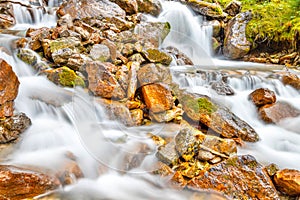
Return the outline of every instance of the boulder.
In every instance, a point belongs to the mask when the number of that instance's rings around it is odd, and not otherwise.
[[[51,39],[50,30],[49,28],[43,27],[44,28],[36,29],[28,29],[26,36],[30,37],[32,39],[29,42],[29,48],[35,51],[41,48],[42,46],[41,40],[42,41],[44,39]]]
[[[174,101],[173,98],[171,91],[165,86],[161,84],[150,84],[142,87],[142,95],[145,103],[150,112],[157,113],[164,112],[171,109],[173,106]]]
[[[63,15],[69,14],[73,19],[77,19],[81,20],[87,18],[96,18],[100,19],[105,18],[118,17],[125,18],[126,14],[124,10],[122,9],[116,4],[107,0],[100,0],[102,1],[94,0],[85,0],[79,1],[75,0],[71,0],[66,2],[65,2],[61,5],[57,11],[57,15],[60,17],[65,16]]]
[[[258,107],[268,104],[272,104],[276,102],[276,97],[275,93],[267,88],[261,88],[257,89],[250,94],[249,97],[254,104]]]
[[[174,121],[176,123],[180,123],[182,119],[183,111],[181,108],[175,107],[171,109],[161,113],[150,113],[150,119],[157,122],[161,123],[163,122],[167,122]]]
[[[148,84],[156,83],[161,81],[162,79],[158,70],[155,64],[154,63],[150,63],[143,66],[138,70],[137,76],[140,86],[142,86]]]
[[[11,66],[4,60],[0,58],[0,118],[8,117],[13,115],[13,102],[16,97],[17,97],[19,85],[19,81],[17,76],[16,75],[13,71]]]
[[[14,17],[14,15],[13,6],[11,2],[1,2],[0,5],[0,11],[1,9],[0,16],[0,28],[2,29],[6,29],[15,25],[16,21]]]
[[[96,61],[98,60],[99,61],[104,62],[108,61],[111,57],[110,53],[110,49],[105,45],[101,44],[97,44],[93,45],[93,46],[90,52],[90,54],[91,58]]]
[[[140,66],[138,62],[132,62],[131,61],[130,66],[128,77],[128,84],[127,93],[127,97],[129,100],[133,100],[135,96],[135,94],[137,87],[137,72]]]
[[[22,49],[19,49],[19,51],[17,55],[22,61],[28,64],[33,66],[34,65],[36,64],[38,59],[37,55],[33,50],[24,48],[20,48]]]
[[[226,13],[224,13],[220,5],[216,3],[210,3],[205,1],[199,0],[187,0],[186,3],[190,6],[192,10],[202,15],[215,19],[222,19],[226,17]]]
[[[153,15],[153,16],[157,16],[161,13],[162,9],[162,6],[159,0],[136,0],[138,4],[138,11],[141,12],[147,13]]]
[[[259,114],[262,120],[268,123],[277,123],[282,120],[287,118],[291,118],[298,117],[300,114],[300,110],[299,110],[295,108],[291,105],[285,102],[278,102],[274,104],[268,104],[263,106],[259,108]]]
[[[194,65],[190,58],[186,55],[178,50],[177,48],[169,46],[170,47],[167,47],[164,51],[171,55],[172,55],[172,56],[175,60],[177,65]]]
[[[145,58],[150,62],[156,63],[160,63],[165,65],[169,65],[172,61],[172,57],[166,53],[163,52],[157,49],[148,49],[142,52]]]
[[[98,61],[94,61],[96,62],[90,62],[86,64],[85,68],[88,75],[89,89],[95,96],[99,96],[105,98],[112,99],[110,98],[118,99],[122,99],[126,96],[125,92],[116,79],[113,73],[112,74],[112,69],[117,67],[109,63],[102,63]]]
[[[291,73],[287,73],[282,76],[282,81],[285,85],[289,85],[293,87],[298,90],[300,90],[300,80],[299,76],[298,76],[295,74]]]
[[[0,194],[1,199],[13,199],[18,200],[30,198],[30,199],[34,197],[56,189],[60,186],[60,181],[55,177],[44,174],[37,171],[33,171],[23,168],[13,166],[9,165],[0,165]]]
[[[55,53],[57,51],[64,49],[69,49],[73,52],[80,53],[78,52],[82,51],[82,44],[80,39],[76,37],[69,37],[65,38],[59,38],[55,40],[51,40],[49,43],[49,45],[51,53]]]
[[[300,196],[300,172],[299,170],[289,169],[284,169],[277,172],[274,177],[274,183],[277,189],[281,192],[290,196]]]
[[[13,116],[7,118],[3,120],[0,120],[0,144],[2,144],[10,142],[17,139],[21,133],[22,133],[31,125],[31,121],[24,113],[20,113]]]
[[[230,59],[238,59],[243,57],[249,52],[251,47],[251,43],[246,39],[246,26],[251,19],[253,14],[249,11],[238,14],[234,18],[230,20],[225,30],[224,48],[223,49],[224,56]]]
[[[44,72],[47,74],[47,78],[51,81],[58,85],[60,85],[66,87],[71,87],[80,86],[84,87],[85,85],[84,80],[74,72],[74,71],[67,67],[61,67],[60,68],[45,70]]]
[[[232,1],[228,4],[224,10],[225,12],[231,16],[235,16],[236,14],[237,16],[238,12],[239,14],[242,8],[242,3],[239,1],[234,0]]]
[[[135,26],[135,33],[144,41],[149,42],[154,45],[155,48],[158,48],[159,46],[163,41],[169,33],[171,28],[169,23],[167,22],[143,22]]]
[[[223,81],[215,81],[211,83],[210,84],[212,89],[216,91],[218,93],[216,94],[223,95],[234,95],[235,93],[233,89],[226,83]]]
[[[199,175],[188,182],[187,185],[188,188],[193,189],[205,190],[207,189],[221,192],[225,195],[230,199],[242,199],[265,200],[278,200],[280,199],[274,186],[271,180],[268,175],[264,170],[262,165],[257,162],[254,157],[248,155],[244,156],[238,156],[230,158],[218,164],[210,166],[207,170],[201,171]]]
[[[115,3],[119,5],[123,10],[125,10],[126,13],[130,15],[135,14],[138,12],[138,5],[136,0],[110,0],[110,1]]]
[[[240,138],[245,141],[251,142],[255,142],[259,140],[259,136],[252,127],[238,117],[227,108],[217,104],[210,99],[206,96],[193,94],[172,89],[178,98],[180,104],[181,103],[186,114],[189,118],[196,122],[199,122],[205,125],[212,130],[226,138]]]

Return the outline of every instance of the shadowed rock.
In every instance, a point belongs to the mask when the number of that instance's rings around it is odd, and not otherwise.
[[[278,189],[280,191],[290,196],[299,196],[300,194],[300,171],[291,169],[284,169],[277,172],[274,177],[274,181],[275,185]]]

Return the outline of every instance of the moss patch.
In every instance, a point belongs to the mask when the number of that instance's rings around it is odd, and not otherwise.
[[[196,113],[198,113],[211,114],[217,110],[217,106],[210,101],[206,98],[204,97],[196,99],[192,98],[188,97],[190,96],[185,96],[182,103],[186,105],[188,108],[192,110]]]
[[[249,23],[246,30],[247,38],[251,41],[258,44],[264,42],[269,43],[267,42],[285,43],[289,44],[289,48],[297,49],[297,43],[300,37],[300,0],[240,0],[242,3],[242,11],[252,10],[253,15],[253,19]],[[217,0],[223,8],[232,0]]]

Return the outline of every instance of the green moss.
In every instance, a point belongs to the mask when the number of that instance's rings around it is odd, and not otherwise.
[[[59,74],[58,72],[59,79],[59,83],[63,86],[72,87],[76,86],[80,86],[84,87],[85,85],[85,84],[82,78],[76,75],[76,73],[72,70],[67,67],[61,67],[60,70]]]
[[[151,62],[165,64],[165,65],[169,65],[172,61],[172,57],[167,54],[163,52],[158,50],[159,49],[147,49],[144,53],[143,51],[144,56]]]
[[[253,18],[247,26],[246,33],[247,37],[250,41],[259,43],[263,41],[268,42],[282,42],[290,44],[290,48],[300,48],[296,46],[299,39],[300,29],[300,0],[240,0],[242,3],[242,11],[251,10],[253,14]],[[232,0],[217,0],[223,8]]]
[[[210,101],[206,98],[205,97],[196,99],[193,98],[188,96],[185,96],[183,99],[183,104],[186,104],[187,107],[191,109],[195,112],[198,113],[211,114],[217,110],[217,106]]]

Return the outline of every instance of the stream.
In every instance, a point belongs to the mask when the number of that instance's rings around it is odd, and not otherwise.
[[[67,162],[69,153],[75,158],[85,177],[74,184],[57,190],[62,199],[190,199],[194,192],[175,190],[167,187],[168,179],[155,176],[148,172],[154,169],[156,146],[147,134],[150,132],[157,135],[162,134],[175,134],[179,128],[172,124],[154,124],[149,126],[135,127],[128,128],[116,121],[108,119],[103,109],[97,102],[97,98],[89,96],[87,92],[80,88],[63,88],[55,85],[44,76],[37,75],[31,67],[18,59],[16,55],[16,50],[12,45],[13,41],[24,36],[28,27],[51,27],[56,25],[55,8],[59,2],[49,0],[49,6],[43,10],[38,6],[31,14],[21,6],[15,7],[15,15],[17,19],[17,25],[12,28],[15,34],[0,34],[0,45],[11,51],[7,53],[0,51],[0,56],[10,64],[19,78],[20,84],[19,93],[15,103],[15,111],[24,112],[32,121],[32,126],[26,131],[12,153],[1,163],[19,166],[30,166],[43,167],[54,171],[60,168]],[[174,45],[192,59],[196,66],[172,66],[171,70],[174,82],[191,92],[208,95],[229,108],[234,113],[253,127],[260,136],[260,141],[256,143],[247,143],[238,149],[239,155],[251,154],[262,164],[276,163],[280,168],[291,168],[300,170],[300,117],[283,121],[279,125],[266,124],[259,119],[255,106],[248,99],[248,95],[256,89],[263,87],[275,91],[278,100],[287,102],[300,110],[300,93],[291,87],[284,85],[276,78],[276,74],[285,69],[281,66],[270,66],[259,64],[228,61],[217,58],[212,58],[210,48],[211,27],[203,25],[203,19],[194,16],[192,12],[185,6],[177,2],[163,2],[164,12],[157,18],[148,20],[169,21],[172,28],[161,47]],[[235,92],[234,96],[223,96],[219,95],[208,87],[209,81],[221,79],[220,71],[229,72],[228,82]],[[145,158],[139,166],[133,167],[127,163],[138,154]],[[203,71],[209,75],[203,78]],[[146,146],[141,153],[141,146]],[[216,74],[210,78],[209,74]]]

